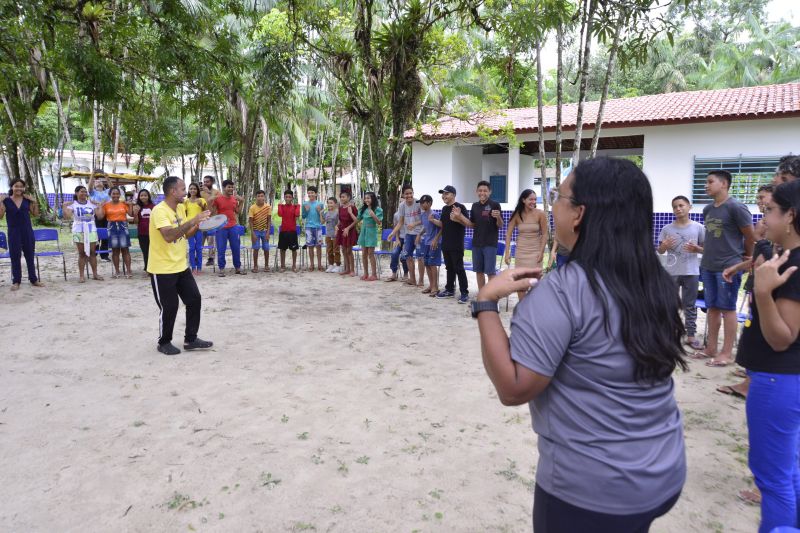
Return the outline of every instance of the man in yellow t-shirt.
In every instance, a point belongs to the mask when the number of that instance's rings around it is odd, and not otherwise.
[[[181,350],[172,344],[172,338],[179,297],[186,307],[186,326],[184,340],[184,350],[204,349],[212,347],[214,343],[197,338],[201,313],[201,296],[193,275],[187,265],[188,244],[186,239],[196,233],[201,222],[209,218],[210,212],[205,210],[188,220],[183,202],[186,190],[184,180],[171,175],[163,183],[164,200],[152,209],[150,217],[150,244],[147,270],[151,275],[151,283],[155,299],[160,310],[158,351],[167,355],[177,355]]]
[[[248,213],[248,221],[250,226],[252,238],[253,260],[253,267],[252,272],[258,272],[258,250],[262,249],[264,257],[264,272],[269,272],[269,232],[271,225],[271,207],[266,201],[266,193],[262,190],[256,191],[256,203],[250,206]]]

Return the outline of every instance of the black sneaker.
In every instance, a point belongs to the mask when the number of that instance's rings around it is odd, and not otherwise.
[[[442,299],[445,298],[452,298],[454,295],[454,291],[442,290],[436,294],[436,298]]]
[[[214,262],[213,258],[208,258],[207,263],[206,261],[206,266],[213,266]]]
[[[184,343],[183,348],[187,351],[212,348],[213,342],[204,340],[197,338],[193,341]]]
[[[158,351],[166,355],[173,356],[181,353],[181,350],[179,349],[171,343],[167,343],[165,344],[161,344],[157,346]]]

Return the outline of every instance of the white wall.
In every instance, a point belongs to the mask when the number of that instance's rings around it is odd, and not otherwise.
[[[476,196],[475,191],[477,184],[482,179],[482,146],[456,146],[453,151],[453,161],[452,166],[453,170],[451,183],[457,190],[457,200],[462,203],[476,201]],[[441,204],[441,198],[436,193],[440,188],[448,183],[443,182],[431,193],[435,200],[434,207],[439,205],[436,200]]]
[[[654,209],[658,212],[671,212],[670,200],[679,194],[691,197],[693,174],[693,158],[759,157],[778,156],[800,152],[800,118],[736,121],[713,123],[690,124],[647,128],[643,154],[644,171],[650,179],[654,196]],[[703,206],[696,205],[692,210],[701,211]],[[755,212],[755,207],[751,205],[751,211]]]
[[[443,205],[438,191],[445,185],[452,184],[453,176],[453,160],[454,142],[444,142],[427,145],[416,141],[412,145],[412,184],[416,195],[430,194],[433,198],[433,208],[439,208]]]
[[[603,136],[644,135],[643,170],[650,180],[654,196],[654,211],[659,212],[671,212],[670,200],[677,195],[691,196],[694,158],[766,157],[800,153],[800,117],[792,118],[736,121],[628,128],[604,128]],[[439,184],[448,177],[452,178],[453,150],[454,145],[478,144],[483,141],[478,138],[436,143],[430,146],[414,143],[412,171],[415,188],[421,182],[420,190],[433,188],[425,185],[428,181]],[[508,159],[506,154],[484,155],[481,166],[483,179],[494,173],[508,175]],[[532,157],[521,155],[519,191],[527,187],[534,170]],[[520,141],[538,141],[538,134],[523,134],[516,137]],[[610,155],[637,154],[639,149],[604,152]],[[503,205],[503,209],[511,209],[516,199],[509,196],[509,203]],[[584,138],[591,138],[594,130],[588,129],[583,132]],[[554,133],[546,133],[545,140],[554,139]],[[574,132],[565,132],[564,137],[569,139]],[[571,158],[571,153],[565,151],[564,158]],[[695,206],[695,210],[702,210],[702,206]],[[461,199],[466,200],[459,189]]]

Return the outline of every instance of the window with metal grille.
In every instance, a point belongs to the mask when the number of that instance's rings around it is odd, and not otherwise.
[[[772,156],[768,157],[753,157],[694,159],[693,192],[693,203],[698,204],[709,203],[712,199],[705,193],[705,185],[708,173],[714,170],[725,170],[731,173],[733,177],[730,195],[746,204],[755,204],[758,187],[771,182],[779,162],[780,156]]]

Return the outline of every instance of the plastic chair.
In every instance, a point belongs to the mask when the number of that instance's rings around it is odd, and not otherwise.
[[[67,280],[66,269],[66,265],[64,253],[60,249],[59,235],[58,230],[52,229],[38,229],[33,232],[34,234],[34,242],[55,242],[57,249],[55,250],[43,251],[35,251],[37,275],[40,279],[39,264],[39,257],[61,257],[64,279]]]
[[[250,248],[245,244],[243,247],[242,243],[242,239],[246,234],[247,228],[242,225],[234,225],[233,228],[234,233],[238,236],[239,240],[240,255],[244,255],[245,262],[245,266],[247,269],[251,269],[250,262]]]
[[[10,253],[8,253],[8,247],[6,234],[0,231],[0,249],[7,251],[0,254],[0,259],[10,259]]]
[[[382,273],[381,262],[382,257],[389,256],[393,255],[391,250],[376,249],[374,252],[376,259],[379,277]],[[393,243],[397,241],[397,235],[391,241],[387,241],[389,236],[393,231],[391,228],[382,230],[381,237],[381,242]]]
[[[465,237],[464,243],[464,247],[465,251],[468,250],[472,251],[473,247],[472,245],[473,241],[474,240],[470,237]],[[473,266],[472,262],[465,262],[464,265],[465,270],[473,269],[472,268]]]

